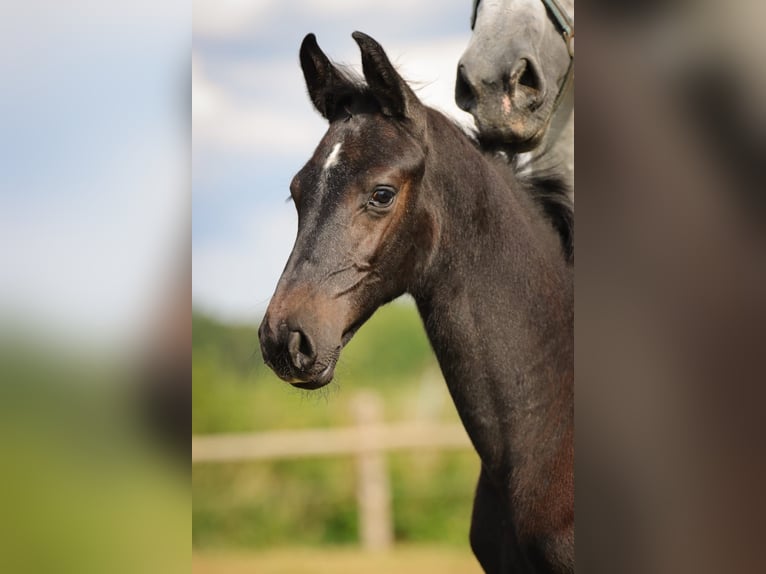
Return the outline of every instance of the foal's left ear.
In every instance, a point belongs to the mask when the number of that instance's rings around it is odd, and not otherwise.
[[[424,107],[410,87],[399,74],[391,63],[380,44],[369,36],[361,32],[357,31],[351,35],[360,47],[364,76],[373,93],[380,103],[384,113],[401,118],[418,119],[422,116]]]
[[[336,112],[337,105],[342,96],[351,92],[354,88],[347,78],[331,62],[318,45],[314,34],[308,34],[304,39],[300,48],[300,62],[310,97],[315,107],[325,119],[331,120]]]

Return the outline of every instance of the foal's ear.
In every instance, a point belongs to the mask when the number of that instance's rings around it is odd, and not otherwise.
[[[300,61],[310,98],[315,107],[323,117],[330,120],[336,111],[335,105],[341,94],[347,94],[354,88],[346,78],[330,61],[318,45],[314,33],[309,33],[304,39],[300,48]]]
[[[395,69],[379,43],[369,36],[361,32],[357,31],[351,35],[360,47],[364,76],[373,93],[380,103],[384,113],[398,117],[414,119],[419,116],[423,106],[415,94]]]

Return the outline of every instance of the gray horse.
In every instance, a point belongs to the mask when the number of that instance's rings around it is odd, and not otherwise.
[[[564,172],[568,185],[574,190],[574,0],[474,0],[471,24],[473,35],[458,65],[455,95],[457,106],[473,115],[483,147],[504,150],[536,170],[549,166]]]

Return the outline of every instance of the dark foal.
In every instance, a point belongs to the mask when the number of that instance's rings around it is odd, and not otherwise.
[[[458,411],[482,462],[471,529],[471,545],[486,572],[573,572],[574,565],[573,454],[573,267],[571,263],[571,215],[564,192],[547,180],[519,182],[503,163],[486,158],[471,139],[440,113],[424,106],[395,70],[380,46],[372,38],[358,32],[353,35],[360,47],[366,84],[334,67],[309,34],[301,45],[300,58],[311,100],[330,125],[314,154],[290,185],[299,218],[298,237],[259,331],[264,359],[281,378],[301,388],[318,388],[330,382],[341,349],[377,308],[405,292],[412,293]]]

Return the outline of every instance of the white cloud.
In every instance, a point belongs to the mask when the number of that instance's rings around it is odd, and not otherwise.
[[[466,34],[453,37],[448,37],[434,41],[398,46],[384,47],[399,71],[405,79],[412,83],[422,101],[431,107],[435,107],[463,125],[470,125],[472,121],[471,115],[459,109],[454,101],[454,87],[457,63],[469,40]]]
[[[266,14],[277,2],[270,0],[193,0],[193,29],[195,34],[212,37],[229,37],[240,34],[256,25],[262,16]]]
[[[396,21],[403,17],[414,18],[425,16],[436,13],[443,8],[443,0],[387,0],[383,2],[376,0],[369,1],[351,0],[304,0],[305,9],[317,15],[332,19],[343,17],[349,18],[358,15],[365,15],[373,12],[381,16],[387,16]]]
[[[204,58],[195,52],[192,65],[192,84],[193,96],[192,111],[195,148],[214,148],[220,151],[255,153],[294,153],[312,149],[318,142],[324,130],[324,123],[313,110],[306,96],[302,78],[295,61],[252,62],[223,65],[216,75],[223,79],[214,83],[206,72]],[[405,78],[414,83],[419,95],[424,102],[443,111],[464,125],[470,125],[472,117],[455,106],[453,94],[456,64],[466,44],[466,39],[461,36],[427,43],[389,46],[388,52]],[[329,54],[336,61],[356,62],[352,67],[360,69],[358,52],[351,45],[347,53],[338,55]],[[279,88],[258,91],[250,89],[259,82]]]
[[[249,99],[238,94],[231,84],[215,83],[206,75],[200,56],[193,57],[192,102],[193,139],[195,148],[211,148],[239,153],[294,153],[295,149],[304,150],[309,149],[318,142],[322,124],[312,111],[307,99],[304,106],[287,106],[277,98],[266,99],[263,95]],[[257,63],[246,66],[239,66],[239,73],[258,78],[264,72]],[[285,93],[303,93],[305,89],[297,79],[290,82],[283,82]],[[285,65],[279,64],[272,69],[284,69]]]
[[[195,35],[219,39],[229,39],[255,33],[269,25],[272,16],[279,11],[293,13],[300,22],[324,21],[347,22],[366,22],[373,21],[394,30],[404,18],[411,20],[425,19],[445,9],[443,0],[387,0],[383,2],[376,0],[290,0],[290,2],[281,2],[277,0],[193,0],[193,30]],[[465,5],[466,21],[470,7]]]

